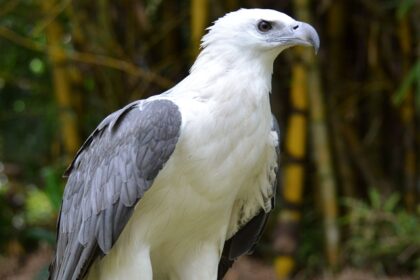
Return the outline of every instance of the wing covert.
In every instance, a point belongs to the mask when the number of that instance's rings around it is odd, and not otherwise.
[[[57,235],[57,247],[55,259],[50,267],[50,279],[82,279],[95,258],[106,253],[110,250],[128,221],[136,204],[150,187],[158,174],[173,152],[180,133],[181,121],[181,115],[176,105],[168,100],[159,100],[149,101],[145,100],[132,103],[105,118],[84,143],[66,172],[68,180],[64,193],[58,224]]]

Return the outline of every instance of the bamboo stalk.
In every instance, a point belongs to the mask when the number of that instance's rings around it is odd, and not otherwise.
[[[47,39],[51,47],[48,51],[48,55],[51,61],[54,92],[59,110],[60,127],[62,136],[62,141],[68,159],[76,153],[80,145],[80,138],[78,128],[77,118],[73,111],[71,85],[67,69],[65,65],[66,57],[64,49],[61,47],[62,35],[62,29],[60,25],[57,21],[53,20],[46,27],[46,33]],[[50,9],[54,7],[54,1],[46,0],[42,2],[43,9],[47,14]]]
[[[345,48],[343,38],[346,19],[345,6],[343,0],[338,0],[330,3],[327,20],[328,20],[327,28],[329,43],[329,56],[335,58],[328,61],[328,77],[330,86],[330,102],[327,103],[331,117],[331,130],[333,142],[334,153],[336,157],[337,165],[337,172],[339,176],[339,184],[342,189],[344,196],[348,197],[352,197],[356,194],[354,174],[351,166],[349,157],[343,138],[340,134],[340,119],[337,105],[340,93],[346,92],[346,90],[341,83],[336,83],[341,80],[343,70],[342,63],[344,59],[343,49]]]
[[[291,104],[292,112],[289,121],[286,133],[285,146],[285,151],[288,158],[283,168],[284,176],[282,193],[281,197],[284,202],[277,218],[277,222],[274,240],[274,247],[277,255],[274,261],[275,270],[277,278],[281,280],[289,278],[293,272],[295,267],[295,261],[294,256],[296,252],[298,241],[298,232],[301,215],[299,208],[302,202],[302,197],[305,173],[305,167],[304,160],[306,156],[307,130],[308,117],[307,113],[308,109],[307,92],[307,69],[301,60],[297,60],[292,67],[291,96]]]
[[[226,10],[230,12],[230,11],[234,11],[234,10],[238,9],[239,5],[238,0],[226,0],[225,3]]]
[[[208,4],[207,0],[192,0],[191,3],[191,53],[193,61],[198,54],[200,47],[200,41],[204,33],[207,24],[208,12]]]
[[[339,231],[337,223],[337,217],[338,213],[335,176],[332,160],[328,137],[329,133],[326,120],[320,73],[316,60],[312,51],[308,49],[304,53],[304,60],[307,64],[309,68],[308,77],[308,87],[310,114],[311,146],[313,154],[313,158],[317,167],[318,191],[321,202],[324,224],[326,254],[329,265],[333,267],[337,266],[339,261]],[[311,16],[309,10],[309,0],[294,0],[294,9],[298,19],[311,23]]]
[[[400,113],[404,128],[405,133],[403,135],[404,163],[404,201],[406,209],[412,212],[416,210],[417,203],[416,190],[416,154],[415,150],[416,144],[416,133],[414,96],[412,87],[409,87],[400,108]],[[413,59],[411,55],[411,49],[412,41],[409,22],[406,16],[400,22],[400,27],[398,31],[400,45],[403,57],[403,73],[405,77],[409,73]]]
[[[340,127],[340,133],[343,137],[351,159],[361,175],[361,177],[368,186],[376,186],[382,190],[391,190],[396,189],[390,182],[386,175],[370,161],[364,148],[357,136],[357,134],[353,128],[347,125],[342,124]]]

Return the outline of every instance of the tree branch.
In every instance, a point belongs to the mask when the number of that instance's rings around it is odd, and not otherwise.
[[[142,69],[130,62],[107,56],[90,53],[72,51],[66,53],[66,59],[88,64],[90,64],[112,68],[125,72],[130,75],[140,77],[146,80],[154,83],[163,88],[168,88],[173,85],[173,82],[153,72]],[[39,52],[47,53],[56,51],[57,47],[40,44],[5,27],[0,26],[0,36],[20,46]]]

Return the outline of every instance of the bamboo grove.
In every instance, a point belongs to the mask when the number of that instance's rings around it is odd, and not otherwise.
[[[188,1],[150,0],[98,1],[64,0],[22,1],[5,0],[0,2],[0,153],[0,191],[1,255],[23,255],[33,250],[42,239],[53,231],[56,211],[63,185],[59,175],[89,133],[103,117],[131,101],[162,92],[185,76],[199,50],[200,39],[211,22],[228,11],[244,7],[272,8],[287,13],[300,20],[312,23],[321,34],[321,50],[316,56],[302,47],[285,51],[276,61],[273,77],[272,107],[281,124],[283,137],[278,209],[272,218],[261,246],[257,248],[256,256],[274,268],[277,279],[288,279],[295,275],[312,275],[324,270],[337,271],[349,265],[372,269],[381,274],[399,274],[420,275],[420,165],[419,161],[420,79],[420,3],[414,0],[331,1],[289,0],[282,1],[260,0],[194,0]],[[32,220],[30,203],[33,192],[41,195],[40,204],[46,209],[38,219]],[[33,228],[42,228],[45,235],[27,238]]]

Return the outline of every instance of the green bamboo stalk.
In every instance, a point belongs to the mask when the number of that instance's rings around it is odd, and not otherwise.
[[[415,107],[413,88],[412,87],[408,87],[400,108],[400,112],[405,132],[403,136],[404,162],[404,201],[406,209],[412,212],[416,210],[417,203],[416,190],[416,153],[415,149],[416,143]],[[412,60],[411,49],[412,41],[409,22],[407,17],[405,17],[400,20],[400,28],[398,29],[399,41],[403,56],[403,71],[405,77],[410,73]]]

